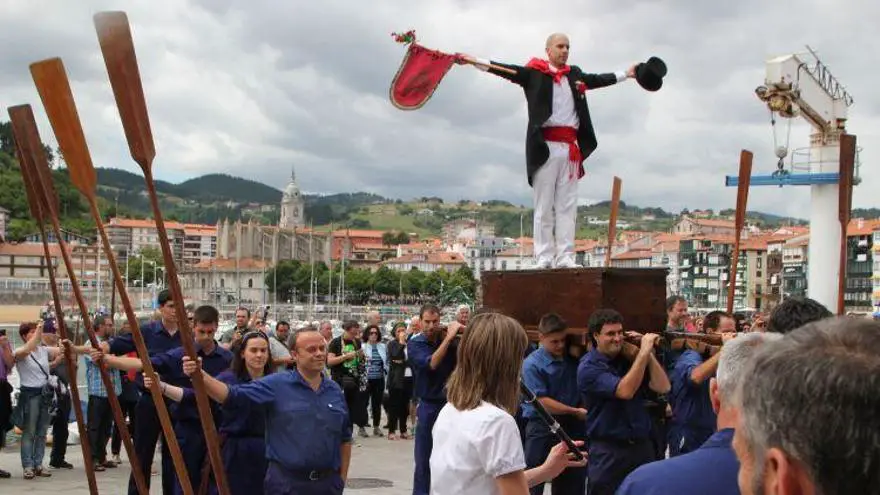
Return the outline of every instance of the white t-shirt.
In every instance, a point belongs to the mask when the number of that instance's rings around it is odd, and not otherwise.
[[[48,382],[47,375],[50,373],[48,348],[40,344],[31,354],[16,361],[16,369],[19,375],[20,382],[20,386],[35,388],[40,388]],[[41,370],[37,363],[42,366]]]
[[[498,493],[495,481],[497,477],[520,470],[524,470],[526,466],[519,432],[514,418],[505,411],[484,401],[474,410],[460,411],[448,403],[442,409],[432,430],[433,446],[430,462],[432,495],[489,495]]]

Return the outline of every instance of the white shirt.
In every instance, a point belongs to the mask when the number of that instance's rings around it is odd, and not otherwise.
[[[473,410],[459,411],[448,402],[441,410],[432,431],[433,447],[430,462],[432,495],[489,495],[498,493],[495,478],[526,468],[524,454],[518,429],[514,418],[505,411],[493,405],[484,402]]]
[[[558,83],[554,83],[553,87],[552,104],[552,111],[551,115],[542,127],[572,127],[576,129],[579,127],[579,119],[576,113],[573,94],[570,88],[568,77],[564,74]],[[567,144],[559,143],[555,143],[566,147],[565,148],[567,152]],[[556,72],[555,68],[550,66],[551,72]]]
[[[20,386],[34,388],[39,388],[44,386],[48,381],[47,374],[50,374],[48,347],[41,345],[28,355],[16,361],[16,369],[19,375]],[[41,370],[39,365],[43,366]]]

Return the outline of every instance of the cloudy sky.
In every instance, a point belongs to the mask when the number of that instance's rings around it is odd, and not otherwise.
[[[392,197],[438,195],[447,199],[503,199],[528,204],[532,195],[524,176],[525,101],[519,87],[468,66],[454,66],[429,102],[421,110],[406,112],[392,107],[387,89],[406,51],[389,34],[414,28],[424,46],[518,64],[542,54],[546,35],[557,30],[571,34],[572,62],[591,72],[615,71],[657,54],[670,69],[662,90],[649,94],[632,81],[591,93],[588,99],[600,143],[579,189],[582,202],[608,199],[614,174],[623,178],[623,201],[669,209],[734,207],[736,189],[724,187],[724,175],[736,175],[739,153],[744,147],[755,152],[755,173],[774,171],[773,134],[767,109],[754,95],[754,88],[763,83],[766,58],[814,48],[855,99],[847,129],[858,136],[865,165],[880,157],[880,94],[874,89],[880,72],[875,63],[880,46],[873,20],[880,17],[880,4],[866,0],[829,0],[705,2],[694,0],[616,1],[452,0],[410,1],[294,0],[135,0],[129,1],[5,0],[0,3],[0,103],[4,107],[28,102],[35,106],[44,140],[55,143],[27,69],[30,62],[59,55],[65,62],[95,164],[133,170],[90,16],[98,11],[128,8],[157,148],[155,177],[175,182],[210,172],[226,172],[283,188],[293,165],[302,188],[310,192],[370,191]],[[809,188],[755,187],[750,194],[750,208],[805,218],[809,205]],[[854,197],[854,206],[879,206],[880,173],[867,164]],[[791,126],[790,148],[808,147],[809,127],[797,119]],[[786,142],[788,121],[776,124],[779,144]]]

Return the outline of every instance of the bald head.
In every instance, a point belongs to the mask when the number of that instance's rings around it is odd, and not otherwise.
[[[568,36],[562,33],[553,33],[546,39],[546,51],[549,63],[555,67],[560,68],[566,65],[569,52],[570,44]]]

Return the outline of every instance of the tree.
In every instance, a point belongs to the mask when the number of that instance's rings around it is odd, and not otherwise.
[[[382,234],[382,242],[383,246],[389,247],[390,246],[395,245],[396,235],[394,232],[387,231]]]
[[[443,270],[438,270],[427,274],[423,281],[423,284],[420,291],[427,296],[432,297],[439,296],[448,280],[448,273]]]
[[[402,280],[403,292],[408,295],[416,296],[420,295],[423,291],[427,277],[426,273],[419,270],[414,266],[410,271],[405,273]]]
[[[159,280],[164,280],[164,262],[162,254],[158,248],[152,247],[144,247],[137,253],[129,254],[128,261],[127,273],[125,265],[121,267],[123,274],[128,273],[128,277],[129,281],[141,279],[141,272],[143,269],[143,280],[140,282],[145,285],[154,283],[154,263],[156,268],[155,272],[157,276],[163,277]],[[162,275],[159,274],[161,268]]]
[[[400,291],[400,284],[401,280],[399,272],[392,270],[386,266],[383,266],[374,273],[373,284],[373,289],[376,294],[393,296],[394,295],[398,295]]]
[[[402,232],[397,233],[395,240],[395,245],[406,244],[410,243],[410,238],[408,234],[405,232],[400,231]]]
[[[472,271],[468,265],[462,265],[459,269],[454,272],[450,278],[448,284],[449,290],[458,289],[468,296],[473,300],[476,294],[476,286],[477,282]]]

